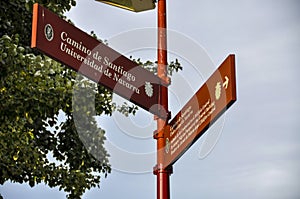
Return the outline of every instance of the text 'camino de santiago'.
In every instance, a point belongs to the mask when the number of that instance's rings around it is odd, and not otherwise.
[[[92,50],[83,45],[81,41],[77,41],[73,39],[65,32],[61,32],[60,37],[61,39],[60,50],[65,53],[77,60],[90,67],[96,71],[110,78],[129,89],[138,94],[140,93],[139,89],[132,84],[136,79],[136,78],[131,72],[125,71],[123,66],[119,65],[115,65],[110,59],[110,58],[106,56],[102,57],[97,50]],[[75,51],[74,49],[75,47],[78,51]],[[82,54],[77,53],[81,52]]]

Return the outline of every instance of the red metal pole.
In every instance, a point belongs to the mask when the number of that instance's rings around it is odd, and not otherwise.
[[[165,142],[164,133],[162,130],[167,124],[169,117],[167,119],[163,119],[157,118],[157,133],[154,138],[157,139],[157,164],[154,170],[154,173],[157,177],[157,199],[170,199],[170,182],[169,178],[172,172],[172,167],[166,168],[163,167],[164,159],[164,148]],[[167,71],[167,35],[166,4],[166,0],[158,0],[158,47],[157,51],[158,65],[157,74],[166,85],[170,84],[170,79],[168,78]],[[162,87],[159,94],[160,104],[163,110],[168,114],[168,87]]]

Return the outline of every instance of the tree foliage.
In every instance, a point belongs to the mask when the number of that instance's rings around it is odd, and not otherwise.
[[[27,183],[31,186],[44,181],[49,187],[58,187],[69,193],[68,198],[80,198],[84,191],[92,187],[99,186],[101,173],[107,175],[110,171],[107,153],[103,146],[105,138],[103,129],[98,128],[94,118],[87,111],[89,106],[95,106],[95,104],[85,102],[83,106],[75,107],[85,116],[84,125],[90,127],[86,132],[86,137],[92,135],[91,146],[97,149],[98,153],[91,155],[82,142],[79,137],[74,123],[72,97],[74,90],[74,84],[77,74],[63,66],[59,63],[31,49],[30,46],[32,11],[33,2],[38,2],[61,16],[75,4],[75,0],[42,0],[38,1],[24,0],[0,1],[0,102],[0,184],[4,184],[7,180],[20,183]],[[111,98],[111,93],[98,85],[96,96],[96,114],[111,114],[114,108]],[[58,120],[58,115],[61,110],[65,113],[66,120],[62,123]],[[84,86],[92,88],[92,83]],[[50,155],[56,161],[51,161]]]
[[[108,160],[109,156],[103,145],[105,140],[104,130],[97,126],[94,115],[111,114],[115,109],[127,115],[136,111],[137,107],[125,104],[117,107],[112,101],[112,93],[101,86],[89,83],[84,77],[76,80],[77,74],[61,64],[30,48],[32,12],[33,3],[38,2],[64,18],[64,13],[76,5],[75,0],[15,0],[11,1],[0,1],[0,123],[0,185],[8,181],[22,183],[28,183],[31,187],[43,182],[50,187],[58,187],[68,193],[68,198],[79,198],[89,188],[99,186],[101,173],[105,176],[110,173],[111,169]],[[181,69],[180,63],[176,60],[170,63],[170,74]],[[146,68],[155,72],[155,63],[149,61],[143,64]],[[80,98],[76,104],[72,103],[75,92],[77,96],[85,96],[84,98]],[[58,118],[60,111],[65,113],[65,119],[62,123]],[[74,112],[81,113],[79,118],[74,118]],[[78,131],[85,131],[84,135],[79,136]],[[84,143],[89,143],[89,147],[85,147]],[[76,126],[75,120],[81,124]],[[135,62],[142,64],[139,59]],[[94,107],[96,112],[91,113]]]

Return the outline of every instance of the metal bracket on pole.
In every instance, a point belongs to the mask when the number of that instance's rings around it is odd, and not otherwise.
[[[156,175],[159,173],[168,173],[169,175],[173,173],[173,169],[172,165],[168,166],[169,167],[164,168],[162,164],[158,164],[160,165],[155,165],[153,168],[153,174]]]
[[[171,118],[171,113],[169,110],[166,114],[166,111],[163,109],[159,109],[160,115],[164,117],[162,118],[167,121],[169,121]],[[154,115],[154,120],[155,120],[162,119],[156,115]]]
[[[168,133],[170,130],[170,126],[168,125],[166,125],[165,128],[164,128],[160,131],[155,130],[153,133],[153,138],[157,140],[157,139],[162,138],[164,138],[166,133]]]
[[[171,85],[171,78],[167,76],[163,75],[165,76],[160,77],[160,81],[161,85],[167,87]]]

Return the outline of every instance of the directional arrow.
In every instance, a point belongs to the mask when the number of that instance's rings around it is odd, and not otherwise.
[[[225,78],[225,83],[224,81],[223,86],[226,90],[227,89],[229,81],[229,79],[226,75]]]

